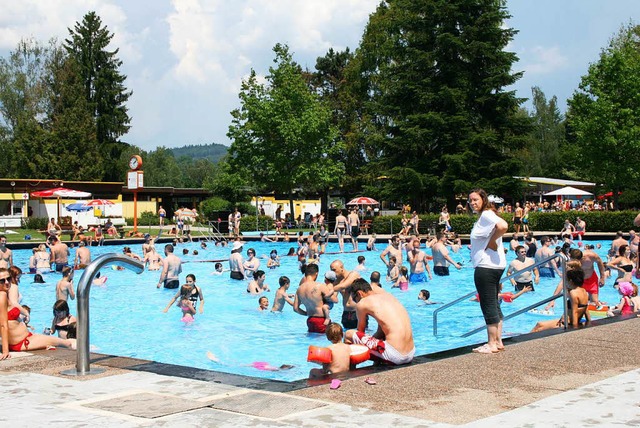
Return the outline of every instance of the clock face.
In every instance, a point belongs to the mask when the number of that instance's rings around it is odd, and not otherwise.
[[[141,164],[141,160],[139,156],[135,155],[136,156],[132,156],[129,161],[129,165],[130,169],[135,170],[139,168]]]

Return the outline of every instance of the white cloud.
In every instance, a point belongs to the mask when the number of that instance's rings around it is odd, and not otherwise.
[[[567,57],[562,54],[559,47],[555,46],[548,48],[540,46],[535,46],[530,53],[526,52],[521,55],[530,57],[529,62],[525,62],[524,69],[526,73],[535,74],[549,74],[565,68],[569,65],[569,61]]]

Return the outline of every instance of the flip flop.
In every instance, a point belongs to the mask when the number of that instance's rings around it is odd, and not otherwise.
[[[368,377],[363,381],[366,383],[370,385],[376,385],[377,383],[378,382],[374,379],[370,377]]]
[[[334,390],[338,389],[341,385],[341,381],[338,379],[334,379],[331,381],[330,388],[330,389]]]
[[[487,354],[492,354],[500,352],[499,350],[493,350],[488,346],[490,345],[486,344],[479,347],[473,349],[472,352],[476,353]]]

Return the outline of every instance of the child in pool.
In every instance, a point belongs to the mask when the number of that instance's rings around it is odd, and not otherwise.
[[[397,265],[397,258],[394,256],[390,256],[389,261],[389,263],[387,269],[387,281],[396,283],[395,282],[397,281],[399,274],[399,269]]]
[[[280,260],[276,250],[275,249],[271,251],[267,264],[268,269],[275,269],[275,268],[280,266]]]
[[[375,245],[376,239],[376,234],[374,233],[368,238],[366,249],[369,251],[376,251]]]
[[[421,300],[426,305],[439,304],[442,302],[434,302],[430,301],[430,293],[427,289],[423,289],[419,291],[418,299]]]
[[[392,287],[393,288],[400,288],[401,291],[407,291],[408,289],[408,271],[407,267],[403,266],[400,269],[400,273],[396,282]]]
[[[321,377],[328,374],[334,374],[348,371],[350,368],[350,355],[351,347],[343,342],[343,329],[338,323],[330,323],[327,327],[325,333],[327,338],[332,344],[328,347],[331,351],[332,356],[331,363],[323,363],[322,369],[312,369],[310,373],[310,377],[313,378]]]
[[[288,294],[287,291],[290,285],[290,279],[286,276],[281,276],[279,279],[279,287],[275,294],[274,300],[274,304],[271,310],[273,312],[281,312],[285,305],[285,302],[293,306],[295,294]]]
[[[194,315],[196,314],[196,310],[192,302],[189,298],[191,291],[191,287],[188,287],[188,291],[181,293],[179,301],[177,305],[182,311],[183,317],[182,315],[181,321],[186,322],[190,322],[194,321]],[[185,287],[183,285],[183,290]]]
[[[258,311],[265,311],[269,309],[269,301],[267,297],[265,296],[261,296],[258,301],[259,305]]]

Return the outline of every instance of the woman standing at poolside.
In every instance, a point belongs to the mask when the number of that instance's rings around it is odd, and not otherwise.
[[[506,267],[506,260],[502,238],[508,227],[506,221],[497,215],[485,191],[481,189],[473,189],[469,195],[469,203],[472,210],[480,215],[471,232],[471,257],[474,268],[474,281],[480,300],[480,305],[487,327],[488,343],[472,350],[478,353],[495,353],[504,349],[502,338],[503,315],[500,308],[498,297],[500,286],[500,279]]]
[[[75,339],[69,339],[65,340],[52,336],[31,333],[25,323],[20,320],[20,314],[25,312],[19,305],[11,303],[8,296],[11,286],[9,273],[7,269],[0,269],[0,334],[2,338],[2,356],[0,356],[0,360],[10,357],[9,351],[20,351],[44,349],[49,346],[61,346],[75,349]]]

